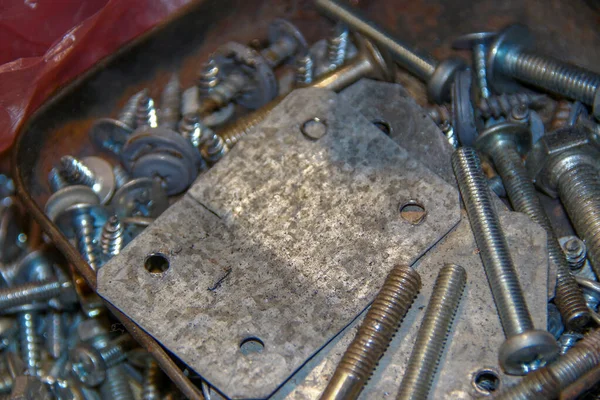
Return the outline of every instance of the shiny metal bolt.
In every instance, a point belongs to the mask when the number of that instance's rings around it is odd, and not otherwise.
[[[561,390],[573,383],[579,378],[600,364],[600,330],[595,330],[582,339],[564,355],[559,358],[553,363],[530,374],[524,378],[516,385],[503,391],[493,398],[495,399],[510,400],[517,399],[521,400],[548,399],[555,399]]]
[[[322,400],[327,399],[347,400],[356,399],[362,391],[364,385],[372,373],[377,363],[387,348],[392,337],[411,305],[421,287],[421,282],[419,274],[409,266],[398,265],[392,269],[366,315],[354,339],[344,354],[321,398]]]
[[[499,357],[500,366],[509,374],[525,374],[542,366],[558,354],[558,346],[553,336],[546,331],[534,330],[532,321],[510,254],[506,240],[499,221],[479,158],[474,149],[462,147],[455,151],[452,157],[452,165],[471,225],[504,331],[507,339],[500,348]]]
[[[120,400],[134,400],[135,398],[131,389],[126,372],[122,365],[118,365],[108,369],[106,379],[100,387],[100,391],[103,399]]]
[[[472,60],[473,68],[479,93],[478,98],[485,99],[491,97],[491,91],[488,84],[487,75],[486,58],[489,44],[492,42],[496,34],[491,32],[478,32],[480,33],[475,33],[464,35],[456,39],[453,44],[453,48],[471,50],[472,54]]]
[[[125,245],[125,240],[124,236],[125,232],[124,226],[116,215],[109,217],[102,229],[100,243],[103,255],[112,257],[118,255]]]
[[[550,100],[546,95],[525,93],[513,93],[511,94],[493,95],[487,98],[480,98],[477,105],[477,109],[483,118],[487,119],[491,118],[498,119],[510,115],[514,107],[524,103],[529,109],[538,109],[542,108],[548,104]]]
[[[46,301],[54,298],[61,297],[65,298],[72,295],[74,289],[71,281],[60,281],[55,278],[45,280],[41,281],[29,282],[12,286],[7,288],[0,288],[0,310],[6,310],[35,302]]]
[[[587,249],[584,242],[576,236],[569,237],[561,238],[559,240],[560,242],[570,267],[573,270],[577,270],[581,269],[584,265],[586,261],[587,257]]]
[[[138,128],[143,127],[155,128],[158,127],[158,120],[156,108],[155,104],[153,99],[149,96],[147,91],[145,91],[139,100],[137,104],[136,115],[136,123]]]
[[[436,280],[431,297],[422,321],[397,397],[400,400],[412,399],[417,400],[426,400],[439,365],[453,321],[459,305],[466,283],[467,276],[465,269],[457,265],[445,265],[440,271]]]
[[[528,51],[533,45],[534,40],[528,28],[524,25],[516,24],[508,27],[499,33],[494,42],[490,46],[490,50],[488,54],[488,76],[499,92],[510,91],[510,82],[506,82],[507,78],[512,78],[566,97],[580,101],[585,104],[594,106],[594,116],[598,116],[600,103],[595,99],[599,96],[600,80],[600,75],[576,66]]]
[[[219,72],[219,68],[213,57],[209,57],[209,59],[202,64],[198,79],[197,84],[199,91],[200,96],[204,96],[211,92],[214,88],[218,86],[220,82]]]
[[[162,384],[163,386],[163,381],[164,375],[157,362],[151,357],[149,357],[144,368],[143,374],[142,391],[142,400],[162,400],[161,389]]]
[[[112,166],[105,160],[99,157],[90,156],[80,160],[74,157],[68,155],[61,157],[60,172],[66,179],[69,182],[76,185],[84,185],[90,187],[98,196],[102,204],[107,204],[114,193],[115,187],[115,179]]]
[[[339,0],[316,0],[315,3],[318,9],[335,20],[340,21],[352,30],[360,33],[374,42],[389,53],[398,64],[428,84],[427,89],[428,97],[434,102],[440,104],[449,99],[450,89],[455,71],[464,69],[464,62],[453,58],[439,62],[428,54],[420,53],[410,47],[391,34],[367,19],[355,9]]]
[[[334,70],[344,64],[346,60],[350,38],[350,33],[347,27],[343,23],[338,23],[333,27],[331,35],[327,39],[327,52],[328,70]]]
[[[497,170],[503,181],[510,201],[516,211],[523,213],[545,229],[547,236],[547,246],[550,260],[557,266],[557,277],[555,302],[563,318],[565,324],[569,330],[582,330],[590,320],[590,316],[583,294],[570,271],[569,265],[535,188],[522,161],[522,156],[528,152],[532,145],[531,133],[528,127],[522,124],[505,122],[493,125],[482,132],[475,142],[477,148],[491,157]]]
[[[168,81],[161,94],[160,109],[158,121],[160,122],[160,125],[174,130],[177,129],[178,121],[179,123],[181,112],[181,85],[177,74],[173,73],[169,81]]]

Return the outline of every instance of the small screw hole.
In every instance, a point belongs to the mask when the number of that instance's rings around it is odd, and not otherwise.
[[[243,340],[240,344],[240,351],[246,356],[250,354],[257,353],[261,353],[264,349],[264,343],[259,338],[255,337],[251,337]]]
[[[498,375],[495,371],[488,369],[483,369],[475,373],[473,379],[473,384],[476,389],[480,392],[485,394],[489,394],[497,391],[500,386],[500,379]]]
[[[301,127],[301,131],[305,137],[311,140],[315,141],[323,137],[327,132],[327,125],[324,121],[319,118],[315,117],[315,118],[310,119],[303,123]]]
[[[373,120],[372,122],[380,131],[389,136],[391,133],[391,127],[387,121],[381,120]]]
[[[169,259],[164,255],[160,253],[153,253],[146,257],[144,264],[145,269],[149,272],[153,274],[159,274],[163,273],[169,269],[170,265]]]
[[[415,201],[411,201],[406,203],[400,207],[400,214],[403,219],[414,225],[418,225],[423,222],[427,214],[424,206]]]

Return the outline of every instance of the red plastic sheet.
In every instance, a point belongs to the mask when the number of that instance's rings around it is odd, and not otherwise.
[[[0,151],[7,149],[12,143],[19,124],[55,90],[86,70],[124,44],[155,25],[179,8],[194,0],[0,0]]]

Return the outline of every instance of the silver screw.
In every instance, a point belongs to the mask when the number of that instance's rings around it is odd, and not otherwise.
[[[446,344],[447,339],[466,284],[466,271],[460,266],[451,264],[443,266],[437,277],[429,303],[426,310],[403,378],[398,392],[397,399],[427,399],[437,369]]]
[[[453,81],[453,76],[455,72],[464,68],[464,62],[453,58],[439,62],[427,54],[419,53],[382,28],[377,26],[350,6],[345,4],[340,0],[316,0],[315,3],[318,9],[336,20],[340,21],[354,31],[358,32],[371,39],[378,45],[389,53],[397,63],[422,80],[427,83],[427,90],[428,96],[433,102],[441,104],[449,98],[450,88]]]
[[[296,62],[296,86],[302,87],[308,85],[313,82],[314,74],[314,63],[311,54],[307,52],[307,53],[301,56],[297,57]]]
[[[137,105],[136,112],[136,120],[138,128],[143,127],[147,127],[154,128],[158,127],[158,121],[156,109],[155,104],[153,99],[149,96],[147,91],[144,91]]]
[[[327,60],[329,64],[328,69],[333,70],[344,64],[345,60],[346,60],[350,37],[348,28],[344,25],[338,22],[332,29],[332,34],[327,39],[327,54],[328,58]]]
[[[100,391],[103,399],[120,400],[134,400],[135,398],[133,394],[125,371],[122,365],[118,365],[107,369],[107,378],[100,387]]]
[[[205,96],[209,93],[216,87],[220,84],[220,77],[219,75],[220,71],[218,66],[213,57],[211,56],[208,60],[203,63],[200,71],[197,85],[199,89],[199,93],[201,96]]]
[[[478,157],[474,149],[462,147],[455,151],[452,157],[452,164],[481,257],[503,328],[507,339],[500,348],[499,363],[506,372],[512,374],[525,374],[542,366],[558,354],[558,346],[553,336],[546,331],[534,330],[531,318],[508,248],[492,199],[490,191]]]
[[[164,88],[161,95],[160,110],[160,116],[159,120],[161,125],[173,130],[177,129],[177,125],[180,119],[181,109],[181,85],[177,74],[173,73],[170,79]]]
[[[69,155],[61,157],[61,163],[60,172],[65,178],[65,179],[74,184],[78,184],[85,185],[92,188],[96,185],[98,185],[97,178],[92,170],[81,161],[72,156]]]
[[[84,259],[95,272],[98,268],[98,261],[96,256],[96,252],[94,240],[94,218],[88,210],[82,209],[76,213],[73,219],[73,224],[75,231],[75,235],[77,242],[77,247]]]
[[[584,338],[582,334],[575,332],[564,332],[559,339],[560,350],[560,354],[563,355],[569,350],[580,340]]]
[[[0,289],[0,310],[5,310],[35,302],[44,301],[54,298],[67,295],[74,290],[71,281],[66,281],[62,282],[55,278],[46,280],[26,283]]]
[[[528,127],[522,124],[505,122],[494,125],[481,132],[475,143],[476,147],[491,157],[497,170],[503,181],[511,203],[516,211],[524,213],[535,222],[545,229],[547,236],[547,246],[550,260],[557,266],[557,278],[555,302],[568,329],[575,330],[581,330],[590,321],[590,315],[583,294],[572,275],[566,258],[535,188],[522,161],[522,155],[528,152],[531,147],[532,141],[531,133]]]
[[[33,311],[23,311],[17,314],[17,322],[19,330],[19,340],[21,356],[22,360],[25,362],[28,374],[32,376],[37,376],[42,372],[40,371],[42,356],[41,340],[37,330],[37,314]]]
[[[50,188],[52,193],[54,193],[68,185],[68,183],[66,179],[60,172],[57,168],[52,168],[48,176],[48,180]]]
[[[486,58],[489,44],[490,44],[495,36],[495,33],[487,32],[479,32],[465,35],[457,38],[453,44],[453,47],[460,49],[467,49],[472,51],[472,60],[474,72],[476,79],[477,87],[479,91],[479,98],[485,99],[491,97],[491,92],[488,84],[486,68]]]
[[[392,337],[411,305],[421,287],[421,280],[419,274],[409,266],[398,265],[392,269],[366,315],[354,339],[344,354],[320,400],[349,400],[356,399],[362,391],[364,385],[372,373],[377,363],[387,348]]]
[[[117,216],[113,215],[107,220],[102,229],[101,238],[101,248],[103,254],[111,257],[118,255],[124,246],[124,235],[125,231],[123,226]]]
[[[583,241],[576,237],[571,237],[562,243],[562,247],[570,267],[573,270],[577,270],[581,269],[584,265],[586,261],[587,257],[587,249]]]
[[[488,75],[500,91],[505,91],[502,80],[506,77],[513,78],[563,96],[580,101],[588,105],[594,105],[594,115],[598,116],[598,102],[594,99],[599,95],[600,81],[600,75],[576,66],[526,51],[533,45],[533,39],[528,27],[517,24],[508,27],[501,31],[491,46],[488,55]]]
[[[477,108],[482,117],[486,119],[492,118],[497,119],[510,115],[514,107],[524,103],[529,109],[539,109],[547,105],[550,101],[547,95],[523,93],[513,93],[511,94],[504,94],[493,96],[486,98],[480,98],[477,105]]]
[[[62,356],[66,346],[65,330],[63,318],[63,313],[55,311],[52,311],[47,314],[46,321],[46,347],[48,352],[53,359],[58,359]]]

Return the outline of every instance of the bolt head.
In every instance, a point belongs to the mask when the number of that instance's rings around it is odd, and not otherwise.
[[[559,352],[559,347],[555,339],[549,332],[541,330],[531,330],[518,335],[512,336],[505,341],[500,348],[499,357],[499,364],[506,373],[512,375],[524,375],[545,365],[549,362],[556,358]]]
[[[274,43],[281,39],[290,38],[296,42],[298,47],[298,53],[306,52],[308,49],[308,45],[306,40],[302,34],[297,27],[290,22],[286,20],[281,18],[277,18],[269,25],[268,36],[270,43]]]
[[[467,50],[471,50],[474,46],[482,44],[487,44],[491,43],[496,36],[496,32],[477,32],[460,36],[454,40],[452,45],[454,49]]]
[[[587,163],[600,166],[600,157],[597,152],[589,144],[589,138],[585,134],[574,128],[566,128],[551,133],[544,136],[534,145],[530,152],[526,161],[526,165],[529,175],[539,189],[548,195],[555,198],[557,197],[557,179],[565,168],[571,168],[574,164]]]
[[[464,61],[461,59],[451,57],[439,63],[433,74],[427,84],[427,92],[429,99],[437,104],[442,104],[446,102],[450,99],[450,90],[456,73],[466,68]]]
[[[475,142],[475,147],[482,152],[491,155],[496,147],[504,142],[511,142],[515,144],[519,153],[522,154],[526,154],[530,149],[532,145],[532,140],[531,133],[527,125],[523,124],[507,122],[495,124],[481,132]]]
[[[373,70],[367,77],[373,79],[385,81],[389,82],[393,81],[395,70],[395,64],[387,52],[383,52],[371,41],[358,34],[354,33],[352,36],[354,42],[357,45],[359,54],[364,55],[369,59],[374,66]]]
[[[72,369],[72,373],[79,381],[87,386],[92,387],[97,386],[105,380],[106,376],[106,365],[99,352],[92,346],[88,344],[80,344],[71,351]]]

